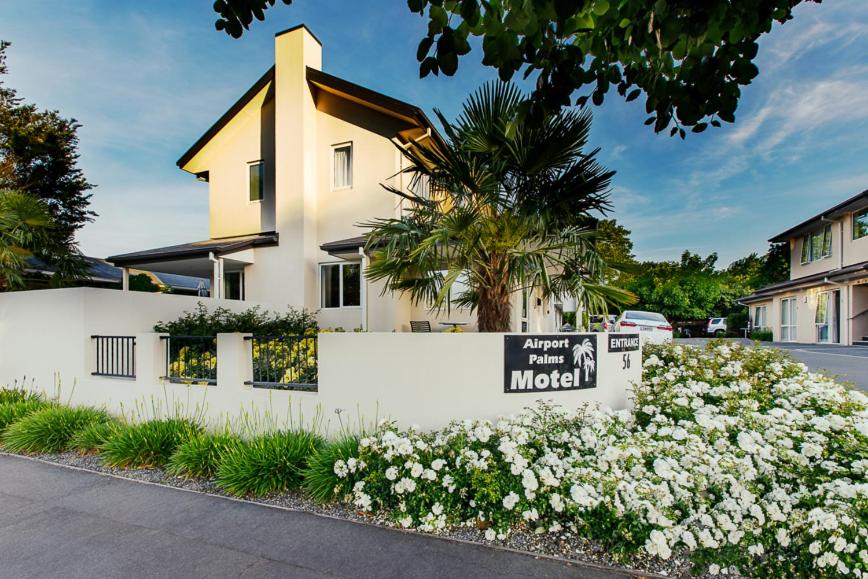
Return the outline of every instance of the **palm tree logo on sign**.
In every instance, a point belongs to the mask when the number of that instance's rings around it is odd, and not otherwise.
[[[572,349],[573,353],[573,362],[575,367],[584,370],[584,381],[588,382],[592,373],[595,371],[595,350],[594,346],[590,340],[586,338],[580,342],[573,345]]]

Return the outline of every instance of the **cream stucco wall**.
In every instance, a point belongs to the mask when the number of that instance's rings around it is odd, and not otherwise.
[[[408,161],[390,139],[413,126],[402,120],[317,88],[307,81],[307,68],[321,69],[323,48],[303,26],[275,37],[275,77],[183,167],[193,173],[208,171],[211,238],[272,231],[279,233],[279,246],[255,248],[253,263],[245,267],[246,300],[320,310],[320,264],[342,261],[318,249],[322,244],[362,235],[365,230],[358,225],[376,218],[392,218],[400,213],[400,198],[382,188],[383,183],[406,189],[406,178],[399,173]],[[430,320],[435,331],[444,329],[440,321],[466,322],[468,331],[475,329],[475,314],[463,308],[431,313],[425,304],[411,305],[409,298],[382,292],[383,284],[364,281],[368,308],[354,307],[318,311],[321,327],[365,328],[376,331],[407,331],[411,320]],[[352,143],[352,186],[336,190],[333,186],[333,145]],[[266,163],[265,199],[261,202],[249,202],[247,163],[261,159]],[[556,328],[550,304],[530,300],[529,330],[548,331]],[[521,330],[521,299],[518,293],[513,300],[513,330]]]

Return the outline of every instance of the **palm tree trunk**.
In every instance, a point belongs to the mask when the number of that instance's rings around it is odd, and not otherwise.
[[[497,281],[485,287],[479,288],[479,297],[477,307],[477,323],[479,332],[511,332],[511,304],[508,284]]]

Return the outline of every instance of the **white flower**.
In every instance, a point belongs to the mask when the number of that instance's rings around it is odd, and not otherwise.
[[[439,472],[446,464],[445,460],[439,458],[432,461],[431,466],[432,469]]]
[[[489,541],[493,541],[496,539],[497,535],[496,531],[490,528],[485,531],[485,539]]]
[[[333,469],[335,474],[339,478],[345,478],[348,474],[347,462],[346,464],[343,460],[339,460],[335,462]]]
[[[518,495],[511,491],[507,496],[503,498],[502,503],[505,509],[512,510],[518,502],[520,498]]]
[[[657,556],[664,560],[669,558],[671,555],[671,549],[668,544],[665,535],[660,531],[655,529],[651,531],[650,535],[645,544],[645,550],[653,556]]]
[[[396,480],[398,476],[398,468],[393,466],[386,469],[385,474],[386,479],[392,481]]]

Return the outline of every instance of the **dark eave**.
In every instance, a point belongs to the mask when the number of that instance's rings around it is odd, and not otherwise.
[[[830,283],[833,284],[840,283],[868,274],[868,261],[858,263],[844,267],[794,279],[767,286],[758,290],[747,296],[741,298],[737,301],[744,303],[749,303],[767,300],[780,293],[791,290],[818,286]]]
[[[792,238],[797,237],[810,232],[825,221],[840,218],[848,213],[868,207],[868,189],[821,213],[814,216],[783,232],[768,240],[772,243],[778,243],[787,241]]]
[[[349,252],[353,252],[357,253],[359,248],[364,247],[366,243],[366,241],[363,236],[359,236],[351,238],[324,243],[320,247],[321,250],[332,255],[337,255],[346,254]]]
[[[164,262],[185,259],[205,257],[212,253],[218,256],[240,251],[254,247],[278,245],[278,233],[273,232],[259,234],[206,240],[171,246],[112,256],[108,257],[107,261],[119,267],[130,267],[139,264]]]
[[[235,102],[229,110],[219,118],[217,122],[213,125],[195,142],[193,146],[180,157],[177,162],[177,166],[182,168],[225,126],[266,86],[274,79],[275,68],[273,65],[239,100]]]
[[[307,66],[306,73],[308,82],[318,87],[340,94],[348,96],[361,103],[371,105],[375,108],[416,124],[431,131],[431,137],[442,147],[445,143],[433,124],[421,108],[348,81],[313,68]]]

